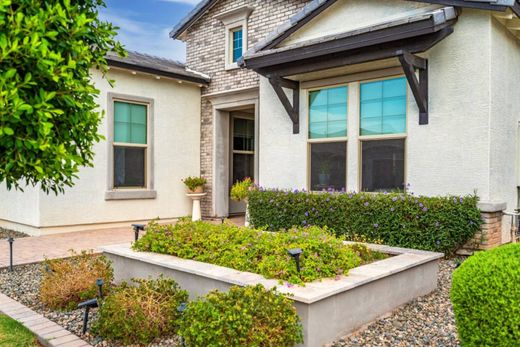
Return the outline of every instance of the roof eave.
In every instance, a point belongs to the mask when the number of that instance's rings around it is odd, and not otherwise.
[[[169,34],[171,39],[178,39],[183,40],[183,34],[199,19],[205,14],[207,10],[214,6],[218,0],[202,0],[198,5],[171,30]]]
[[[175,79],[194,83],[199,84],[206,86],[209,84],[210,80],[206,78],[181,74],[154,68],[152,67],[128,63],[113,59],[109,58],[106,58],[108,65],[111,66],[127,70],[137,71],[158,76],[166,77]]]

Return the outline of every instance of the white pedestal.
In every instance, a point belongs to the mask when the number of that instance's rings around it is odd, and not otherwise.
[[[192,209],[192,221],[198,221],[202,219],[201,210],[201,199],[208,193],[188,193],[187,196],[191,198],[193,202]]]

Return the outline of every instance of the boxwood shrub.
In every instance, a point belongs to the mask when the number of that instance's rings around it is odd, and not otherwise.
[[[303,227],[293,228],[284,233],[270,233],[244,227],[239,227],[231,223],[215,224],[204,222],[194,222],[183,220],[174,225],[160,225],[152,222],[147,228],[147,233],[133,245],[134,250],[162,253],[236,269],[260,274],[267,278],[274,278],[296,284],[301,284],[323,278],[333,277],[338,275],[347,274],[350,269],[371,261],[384,258],[383,254],[373,251],[362,245],[347,245],[324,229],[317,227]],[[288,253],[288,249],[301,248],[303,252],[301,256],[301,273],[297,272],[294,261]]]
[[[454,272],[451,293],[459,337],[463,346],[520,346],[520,244],[510,244],[489,251],[477,253],[469,258]]]
[[[303,341],[301,323],[291,300],[276,293],[274,289],[266,291],[262,285],[246,287],[233,287],[226,293],[215,291],[210,293],[203,298],[189,303],[180,323],[179,333],[185,340],[187,346],[196,347],[239,347],[243,346],[256,347],[291,347]]]
[[[388,245],[443,252],[447,254],[451,254],[473,237],[480,228],[482,222],[480,212],[477,206],[478,198],[474,196],[455,196],[437,197],[415,196],[411,194],[392,193],[388,194],[328,192],[318,193],[257,189],[249,193],[249,218],[252,226],[273,231],[299,226],[314,225],[322,227],[326,226],[337,235],[352,239],[362,236],[370,240],[380,240]]]

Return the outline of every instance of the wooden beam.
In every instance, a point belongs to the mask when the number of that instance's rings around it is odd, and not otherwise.
[[[269,77],[269,81],[274,90],[287,113],[293,124],[293,134],[299,134],[299,99],[300,93],[299,82],[294,81],[283,78],[276,76]],[[292,105],[283,88],[287,88],[292,90],[293,94],[293,100]]]
[[[420,114],[419,117],[419,124],[424,125],[429,123],[428,111],[428,62],[427,60],[413,55],[405,51],[400,51],[399,59],[419,109]],[[418,79],[415,70],[419,69],[419,77]]]

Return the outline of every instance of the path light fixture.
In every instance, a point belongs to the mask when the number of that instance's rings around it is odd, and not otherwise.
[[[288,252],[291,257],[295,260],[296,264],[297,271],[299,274],[300,270],[300,256],[303,252],[300,248],[297,248],[293,249],[289,249]]]
[[[180,314],[181,315],[183,314],[187,307],[187,303],[182,302],[178,307],[177,310]],[[180,338],[180,345],[181,347],[185,347],[185,342],[183,337],[181,335]]]
[[[10,236],[9,237],[7,240],[9,242],[10,254],[10,258],[9,271],[12,272],[13,272],[13,246],[14,238]]]
[[[144,231],[145,225],[143,224],[134,224],[130,225],[132,226],[134,231],[135,237],[135,241],[138,241],[139,237],[139,233],[140,231]]]
[[[83,325],[82,332],[84,335],[87,331],[89,315],[90,309],[99,307],[101,305],[101,301],[103,298],[103,287],[104,283],[103,279],[100,278],[96,280],[96,285],[98,288],[98,298],[91,299],[83,302],[78,305],[79,310],[80,309],[85,308],[83,319]]]

